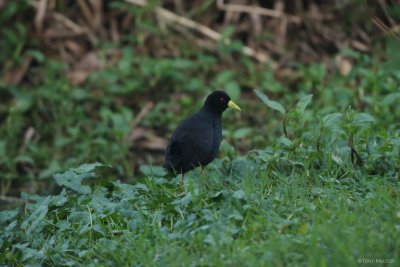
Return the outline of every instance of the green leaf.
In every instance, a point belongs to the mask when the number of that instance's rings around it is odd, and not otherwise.
[[[252,161],[248,159],[245,157],[238,157],[233,160],[232,161],[232,173],[236,175],[238,177],[243,177],[248,170],[248,169],[251,165]]]
[[[310,103],[312,99],[313,95],[311,94],[309,94],[300,99],[301,100],[297,103],[295,108],[300,115],[304,114],[306,108]]]
[[[82,186],[82,181],[86,178],[92,177],[96,176],[92,173],[77,174],[73,172],[68,172],[68,171],[61,175],[57,174],[54,176],[56,181],[58,185],[67,187],[79,193],[83,194],[87,194],[91,193],[91,189],[89,186],[83,185]]]
[[[333,128],[333,127],[338,125],[343,115],[344,114],[338,113],[330,113],[332,114],[328,114],[325,116],[324,117],[322,121],[323,121],[323,125],[328,128]]]
[[[4,211],[0,212],[0,222],[4,222],[9,221],[17,216],[19,212],[18,210],[7,210],[9,211]]]
[[[214,82],[215,82],[216,86],[221,87],[219,86],[223,86],[230,81],[235,78],[235,72],[231,70],[226,70],[221,72],[217,75],[217,76]]]
[[[22,252],[22,259],[20,260],[24,261],[29,259],[34,258],[38,260],[44,258],[45,256],[43,251],[41,250],[36,250],[28,247],[29,244],[28,243],[24,244],[17,244],[13,246],[18,249]]]
[[[41,202],[35,205],[34,206],[34,210],[26,220],[21,224],[21,228],[24,228],[29,235],[32,231],[39,232],[40,232],[43,227],[43,225],[41,225],[42,220],[45,218],[48,212],[48,206],[51,202],[51,198],[52,197],[48,196]]]
[[[278,142],[282,144],[283,145],[288,147],[293,145],[293,141],[283,136],[281,136],[278,140]]]
[[[393,103],[398,103],[398,102],[400,98],[400,92],[394,92],[396,93],[391,93],[385,96],[382,101],[382,104],[387,106],[390,105],[395,104]],[[398,68],[399,70],[400,68],[400,67]]]
[[[304,223],[300,225],[297,229],[297,233],[302,234],[307,234],[308,232],[308,227],[309,229],[308,224],[309,223]]]
[[[189,191],[189,193],[185,195],[185,196],[180,199],[177,199],[172,202],[172,204],[178,205],[181,206],[185,206],[189,204],[192,200],[192,195]]]
[[[53,159],[53,161],[46,167],[48,168],[43,169],[39,174],[38,178],[40,179],[44,179],[50,177],[57,172],[60,171],[61,167],[59,162]]]
[[[54,174],[54,178],[59,186],[64,186],[82,194],[87,194],[91,193],[91,187],[84,185],[82,185],[82,181],[87,178],[91,178],[95,177],[95,173],[89,171],[93,170],[97,166],[102,166],[102,164],[96,163],[92,164],[84,164],[79,167],[75,169],[71,169],[61,174]]]
[[[235,29],[235,28],[231,26],[228,26],[223,30],[222,35],[223,39],[222,37],[221,40],[226,40],[224,39],[230,38],[230,37],[233,33]]]
[[[375,122],[375,118],[369,114],[367,113],[358,113],[360,114],[356,114],[354,119],[353,121],[354,125],[359,126],[364,126]]]
[[[246,193],[241,189],[239,190],[238,190],[233,193],[233,197],[237,199],[244,199],[246,197]]]
[[[65,189],[63,189],[61,193],[59,195],[52,197],[51,202],[51,204],[53,204],[59,207],[60,206],[62,206],[68,202],[67,193]]]
[[[101,163],[95,162],[97,163],[89,163],[80,165],[78,168],[70,169],[77,173],[86,173],[90,172],[95,169],[95,168],[101,166],[105,166]]]
[[[224,87],[224,88],[228,94],[232,99],[238,99],[240,96],[240,87],[236,81],[229,81]]]
[[[167,174],[166,170],[162,167],[158,166],[146,165],[141,165],[139,169],[139,171],[143,174],[147,176],[151,176],[162,177],[166,175]]]
[[[44,62],[45,58],[45,56],[41,51],[37,50],[30,50],[28,53],[36,60],[41,63]]]
[[[14,105],[10,108],[10,112],[13,113],[23,113],[27,111],[32,107],[33,103],[32,99],[28,97],[21,97],[16,100]]]
[[[173,67],[177,69],[188,69],[193,68],[194,64],[194,62],[193,61],[180,58],[179,58],[177,59],[176,59],[171,62]]]
[[[265,94],[260,91],[255,89],[256,90],[254,90],[256,94],[266,105],[272,109],[279,111],[280,113],[284,115],[286,112],[283,106],[278,102],[270,100]]]
[[[26,155],[20,155],[18,156],[13,160],[17,163],[28,163],[32,165],[34,165],[34,160],[30,157]]]
[[[252,132],[252,129],[250,128],[239,128],[241,129],[237,129],[233,134],[233,138],[235,139],[239,139],[247,136]]]

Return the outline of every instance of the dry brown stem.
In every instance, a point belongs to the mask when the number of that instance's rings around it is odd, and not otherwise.
[[[301,23],[301,19],[299,17],[291,15],[286,14],[278,10],[276,10],[268,9],[257,6],[242,5],[236,4],[226,4],[225,5],[224,0],[217,0],[217,7],[222,10],[232,12],[236,12],[245,13],[256,14],[271,17],[278,18],[282,18],[290,22],[296,23],[297,24]]]
[[[156,7],[155,11],[158,16],[165,21],[178,24],[179,25],[198,32],[211,39],[215,41],[219,41],[222,39],[222,35],[218,32],[204,25],[194,21],[182,16],[176,15],[176,14],[161,7]],[[265,53],[255,51],[252,47],[244,46],[242,52],[246,55],[256,60],[261,63],[265,63],[270,60],[268,55]],[[127,2],[136,5],[140,6],[144,6],[148,3],[143,0],[124,0]],[[233,41],[229,39],[225,39],[224,41],[227,45]],[[272,61],[270,66],[274,67],[275,65]]]

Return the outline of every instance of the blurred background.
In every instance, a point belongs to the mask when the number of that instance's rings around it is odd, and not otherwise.
[[[143,171],[148,165],[161,166],[167,141],[172,131],[181,120],[198,109],[207,94],[216,89],[224,89],[242,109],[241,113],[227,111],[224,115],[224,138],[220,157],[232,158],[254,149],[262,149],[282,134],[280,114],[266,108],[253,92],[256,88],[289,109],[304,95],[314,94],[312,109],[322,116],[331,112],[343,112],[350,106],[356,110],[370,113],[388,127],[393,126],[400,116],[399,72],[391,73],[400,68],[400,1],[316,0],[289,1],[285,0],[217,0],[160,0],[156,1],[134,0],[87,0],[69,1],[47,0],[0,0],[0,195],[3,200],[17,198],[21,192],[49,193],[53,190],[52,174],[70,167],[76,167],[83,163],[96,161],[114,166],[115,176],[126,182],[142,176]],[[310,112],[303,116],[316,116]]]

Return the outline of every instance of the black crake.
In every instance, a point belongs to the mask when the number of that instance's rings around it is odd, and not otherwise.
[[[215,159],[218,153],[220,144],[222,139],[222,128],[221,115],[228,107],[241,110],[230,98],[225,92],[219,91],[215,91],[209,95],[200,111],[192,115],[179,124],[173,133],[167,148],[164,167],[169,170],[178,173],[183,174],[192,169],[199,166],[205,166]]]

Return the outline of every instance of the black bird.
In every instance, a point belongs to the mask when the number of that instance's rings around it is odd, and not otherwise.
[[[196,113],[192,115],[180,123],[173,133],[167,147],[164,166],[167,170],[182,174],[182,181],[184,173],[199,166],[205,166],[215,159],[219,150],[220,144],[222,140],[222,126],[221,115],[228,107],[237,110],[241,110],[230,98],[224,91],[215,91],[208,96],[202,108]]]

